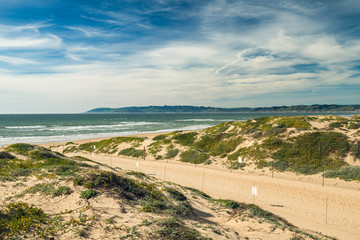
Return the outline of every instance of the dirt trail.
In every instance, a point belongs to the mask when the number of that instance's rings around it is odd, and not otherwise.
[[[197,166],[175,162],[139,160],[117,157],[113,157],[96,155],[94,160],[115,167],[119,167],[125,170],[131,170],[140,171],[153,176],[185,186],[196,188],[216,198],[229,199],[249,203],[255,203],[264,209],[268,210],[286,219],[293,224],[299,227],[315,231],[341,239],[352,240],[358,240],[360,235],[360,184],[356,183],[351,183],[352,188],[347,188],[336,186],[335,180],[325,180],[333,183],[332,186],[321,186],[321,180],[310,182],[299,181],[295,179],[273,178],[270,176],[260,176],[249,173],[237,171],[229,171],[202,166]],[[257,186],[257,194],[255,200],[251,193],[251,186]],[[344,181],[336,180],[341,185],[346,185]],[[90,154],[81,154],[82,156],[92,158]],[[327,219],[326,216],[326,201],[327,203]]]

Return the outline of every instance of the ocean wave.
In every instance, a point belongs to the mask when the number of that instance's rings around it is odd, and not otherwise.
[[[157,133],[179,131],[186,130],[184,131],[197,130],[204,129],[213,125],[193,125],[191,126],[182,127],[176,128],[166,129],[162,129],[151,131],[125,131],[121,132],[101,133],[77,134],[63,135],[41,136],[37,136],[15,137],[4,137],[0,136],[0,146],[2,146],[17,143],[28,143],[32,144],[49,143],[64,142],[80,140],[109,137],[124,136],[132,135],[136,134]]]
[[[217,120],[214,119],[179,119],[181,120],[176,120],[174,121],[183,122],[191,122],[189,121],[198,122],[212,122]]]
[[[110,129],[114,129],[118,130],[127,129],[130,127],[140,126],[149,125],[154,125],[159,124],[161,123],[153,122],[121,122],[117,124],[105,125],[91,125],[71,126],[54,126],[48,129],[50,131],[74,131],[91,130]]]
[[[36,125],[34,126],[5,126],[5,129],[43,129],[47,127],[48,126],[40,125]]]

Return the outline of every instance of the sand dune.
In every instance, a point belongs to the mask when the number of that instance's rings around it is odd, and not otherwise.
[[[359,239],[360,233],[360,183],[348,183],[340,180],[326,179],[325,187],[321,185],[321,178],[317,177],[308,177],[307,182],[299,180],[299,177],[293,174],[287,174],[287,179],[276,177],[271,179],[271,175],[261,176],[241,171],[231,171],[213,167],[197,166],[171,161],[167,163],[167,161],[139,160],[120,157],[95,155],[96,161],[127,170],[136,170],[185,186],[196,188],[218,198],[229,199],[250,203],[254,202],[261,207],[287,219],[289,221],[299,227],[319,232],[342,239]],[[255,199],[251,193],[251,186],[257,186],[258,194]],[[91,159],[91,155],[85,154],[82,155]],[[327,213],[326,219],[326,201],[328,202]],[[138,168],[135,166],[138,161]]]

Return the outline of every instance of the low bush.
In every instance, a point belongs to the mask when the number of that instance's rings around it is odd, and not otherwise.
[[[162,140],[166,138],[167,138],[168,135],[164,134],[160,134],[162,135],[158,135],[152,138],[154,139],[151,140],[157,141]]]
[[[51,183],[49,184],[37,184],[34,186],[30,188],[25,190],[25,193],[39,193],[53,196],[54,197],[58,196],[71,194],[72,192],[70,188],[66,186],[60,186],[57,188],[56,189],[55,184]]]
[[[196,164],[204,163],[208,158],[209,160],[209,155],[206,153],[198,151],[200,150],[193,149],[191,149],[181,153],[180,156],[180,160],[184,162],[188,162]]]
[[[164,189],[169,193],[170,193],[171,197],[178,201],[186,201],[187,199],[185,195],[177,190],[172,188],[168,188]]]
[[[52,232],[51,227],[46,225],[49,221],[48,216],[40,209],[34,206],[31,206],[26,203],[20,202],[16,203],[10,203],[0,210],[0,239],[22,239],[26,234],[31,233],[38,237],[47,238]]]
[[[324,170],[322,169],[336,168],[346,164],[340,159],[344,158],[351,148],[347,136],[343,134],[335,132],[314,132],[312,133],[306,133],[291,139],[289,143],[281,145],[280,149],[272,154],[272,158],[277,160],[274,163],[274,167],[281,171],[288,168],[294,171],[307,174],[311,174]]]
[[[193,145],[196,139],[197,133],[195,132],[189,132],[187,133],[179,133],[173,136],[173,139],[175,139],[177,143],[178,143],[185,146],[189,146]]]
[[[30,144],[22,143],[16,143],[18,144],[13,144],[7,147],[6,150],[12,152],[10,151],[14,152],[19,153],[19,154],[27,156],[29,152],[35,149],[35,146]]]
[[[197,230],[189,228],[186,225],[176,218],[170,218],[159,221],[157,224],[160,228],[155,232],[159,235],[160,239],[177,240],[210,240],[210,238],[206,238],[202,236],[201,235]]]
[[[94,197],[97,196],[97,192],[96,191],[92,189],[87,189],[89,190],[82,191],[80,195],[81,198],[89,199]]]
[[[120,151],[119,154],[120,155],[122,155],[132,157],[139,158],[143,157],[145,152],[143,151],[145,150],[139,150],[132,147],[131,148],[127,148]]]
[[[344,125],[340,122],[333,122],[329,124],[329,127],[332,128],[339,128],[343,126]]]
[[[1,153],[0,151],[0,159],[14,159],[15,157],[9,153],[7,152],[2,151]]]
[[[176,157],[178,155],[179,151],[179,149],[173,148],[174,149],[169,149],[165,156],[166,159],[170,159]]]
[[[324,177],[329,178],[339,178],[345,180],[360,180],[360,166],[345,166],[340,168],[326,171],[324,175]]]

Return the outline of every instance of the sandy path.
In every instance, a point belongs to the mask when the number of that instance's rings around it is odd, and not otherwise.
[[[258,194],[255,199],[255,203],[263,208],[272,212],[286,219],[290,222],[299,227],[312,230],[341,239],[360,239],[360,193],[359,189],[353,188],[346,188],[335,186],[321,186],[318,181],[314,183],[308,182],[303,182],[291,179],[286,179],[272,178],[268,176],[258,176],[237,171],[230,172],[225,170],[212,168],[201,166],[194,167],[194,165],[177,162],[156,161],[128,159],[126,158],[95,155],[95,161],[101,162],[113,167],[119,167],[125,170],[137,170],[174,183],[199,189],[216,198],[230,199],[248,203],[253,203],[254,199],[250,189],[253,185],[257,186]],[[327,217],[326,221],[326,199],[328,199]],[[86,157],[91,158],[91,155],[81,154]],[[136,168],[136,162],[138,162],[139,169]]]

